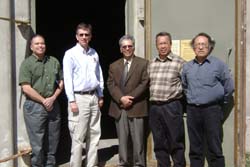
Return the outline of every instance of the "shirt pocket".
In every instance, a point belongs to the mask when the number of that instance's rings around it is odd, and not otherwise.
[[[97,68],[98,61],[96,57],[92,56],[89,56],[88,67],[89,70],[93,72],[96,72]]]
[[[44,66],[41,64],[42,65],[38,65],[35,69],[34,67],[33,74],[33,76],[36,78],[40,78],[43,74],[44,70]]]

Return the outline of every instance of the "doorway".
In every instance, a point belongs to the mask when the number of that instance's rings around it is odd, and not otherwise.
[[[56,1],[45,0],[41,1],[36,1],[36,32],[44,36],[46,41],[47,49],[47,54],[54,56],[62,63],[64,52],[75,45],[76,41],[75,36],[75,27],[81,22],[90,23],[93,27],[93,37],[90,45],[98,52],[103,72],[104,80],[106,82],[108,75],[108,69],[110,64],[117,59],[120,58],[120,54],[118,41],[125,32],[125,4],[126,0],[118,0],[104,1],[94,0],[90,1],[80,0],[73,1],[69,3],[71,1]],[[60,144],[59,142],[57,159],[59,164],[61,164],[69,161],[70,155],[70,148],[71,141],[67,125],[67,99],[65,93],[63,93],[60,98],[60,102],[62,113],[62,122]],[[101,122],[102,134],[101,138],[104,139],[116,138],[116,131],[113,119],[108,116],[108,110],[110,99],[105,83],[104,95],[105,97],[105,103],[102,109],[102,115]]]

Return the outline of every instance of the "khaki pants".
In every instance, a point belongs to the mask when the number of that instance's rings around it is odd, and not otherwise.
[[[72,113],[69,106],[68,111],[69,129],[72,141],[70,163],[70,167],[82,167],[82,153],[84,146],[83,142],[86,138],[86,150],[85,167],[93,167],[98,165],[98,155],[97,157],[98,146],[101,134],[100,122],[101,114],[98,104],[98,98],[95,94],[93,95],[83,95],[75,94],[76,100],[78,106],[79,112],[77,113]]]

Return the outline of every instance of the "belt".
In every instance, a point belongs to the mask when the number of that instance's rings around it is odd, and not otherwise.
[[[201,104],[187,104],[190,106],[199,107],[203,107],[201,108],[205,107],[208,107],[216,105],[217,105],[221,104],[218,102],[211,102],[213,103]]]
[[[74,91],[75,94],[86,95],[91,95],[95,94],[96,90],[91,90],[89,91]]]
[[[162,105],[171,103],[171,102],[179,100],[180,99],[169,99],[171,100],[163,101],[151,101],[150,103],[153,105]]]

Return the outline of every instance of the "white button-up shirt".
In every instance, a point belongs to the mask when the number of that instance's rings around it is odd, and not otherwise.
[[[104,82],[103,78],[102,71],[99,61],[99,57],[96,51],[92,48],[90,48],[86,51],[77,43],[74,47],[66,51],[63,60],[63,65],[64,81],[66,94],[68,98],[68,102],[75,101],[74,91],[86,91],[97,90],[97,93],[98,97],[103,97]]]

